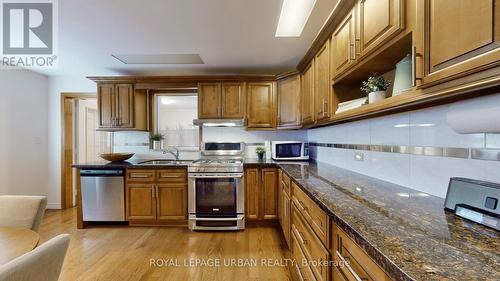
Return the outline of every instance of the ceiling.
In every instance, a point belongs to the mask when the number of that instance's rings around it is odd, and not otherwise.
[[[46,75],[153,75],[178,74],[274,74],[294,68],[305,53],[338,0],[318,0],[300,38],[275,38],[275,33],[283,0],[148,0],[144,1],[130,0],[59,0],[59,21],[58,66],[57,70],[43,71]],[[126,65],[111,56],[113,54],[199,54],[206,64],[200,65]]]

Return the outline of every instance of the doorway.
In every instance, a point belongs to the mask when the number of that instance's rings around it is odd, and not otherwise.
[[[99,154],[112,151],[112,133],[108,132],[98,131],[98,112],[96,95],[88,93],[61,93],[61,99],[62,127],[61,136],[62,140],[61,161],[61,209],[73,208],[76,204],[76,170],[71,166],[76,163],[86,163],[99,161]]]

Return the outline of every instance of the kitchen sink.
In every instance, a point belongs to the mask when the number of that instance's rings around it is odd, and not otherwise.
[[[181,165],[186,165],[192,162],[191,160],[146,160],[148,161],[143,161],[138,163],[138,165],[142,165],[146,166],[151,165],[155,165],[153,166],[160,165],[170,166]]]

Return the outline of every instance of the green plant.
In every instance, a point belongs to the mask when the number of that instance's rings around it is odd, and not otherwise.
[[[366,93],[368,94],[372,92],[381,91],[386,91],[389,86],[391,82],[391,81],[386,79],[382,76],[381,76],[376,73],[375,73],[370,77],[369,77],[367,81],[363,81],[362,83],[363,85],[360,89]]]
[[[259,155],[263,155],[266,151],[264,147],[257,147],[256,149],[256,153]]]
[[[151,133],[150,136],[150,140],[153,141],[160,141],[164,140],[164,135],[163,135],[159,133]]]

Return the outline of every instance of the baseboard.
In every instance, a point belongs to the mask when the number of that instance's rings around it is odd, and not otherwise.
[[[61,203],[48,203],[46,209],[61,209]]]

